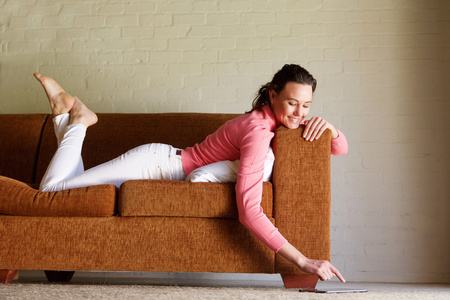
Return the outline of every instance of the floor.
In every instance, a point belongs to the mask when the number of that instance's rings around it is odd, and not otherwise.
[[[218,287],[247,287],[251,286],[256,287],[283,287],[283,283],[279,274],[228,274],[206,273],[186,273],[146,272],[76,272],[71,282],[72,283],[105,284],[166,285]],[[443,291],[450,292],[450,284],[393,283],[373,283],[349,282],[344,284],[336,280],[324,282],[319,281],[316,288],[341,288],[364,289],[371,291],[431,291],[438,292]],[[46,282],[46,278],[43,271],[20,271],[18,282]]]

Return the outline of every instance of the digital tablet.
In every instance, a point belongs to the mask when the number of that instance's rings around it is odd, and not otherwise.
[[[301,292],[305,292],[324,293],[349,293],[361,292],[365,292],[369,291],[366,289],[362,289],[344,288],[320,288],[318,289],[302,289],[298,290]]]

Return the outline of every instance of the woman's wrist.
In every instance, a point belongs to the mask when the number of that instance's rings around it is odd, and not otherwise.
[[[299,269],[303,270],[305,267],[307,263],[308,258],[304,256],[304,255],[299,252],[299,255],[296,260],[296,265]]]
[[[338,132],[333,125],[330,124],[331,127],[329,129],[331,130],[332,134],[332,138],[335,139],[339,137],[339,133]]]
[[[304,255],[293,246],[289,243],[287,243],[278,251],[278,255],[279,254],[301,269],[306,265],[307,259]]]

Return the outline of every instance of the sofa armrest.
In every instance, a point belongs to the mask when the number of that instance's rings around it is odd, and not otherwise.
[[[273,145],[275,156],[275,161],[272,181],[274,192],[274,213],[276,225],[283,236],[295,247],[306,256],[313,259],[330,259],[330,215],[331,193],[330,155],[331,147],[331,130],[326,130],[320,139],[310,143],[301,137],[305,126],[301,126],[297,129],[278,128],[275,134]],[[302,273],[299,269],[277,254],[275,272],[286,274]]]
[[[117,201],[117,188],[113,185],[100,185],[77,188],[53,192],[43,192],[36,190],[24,183],[4,176],[0,176],[0,214],[4,215],[23,216],[54,217],[107,217],[116,215]]]

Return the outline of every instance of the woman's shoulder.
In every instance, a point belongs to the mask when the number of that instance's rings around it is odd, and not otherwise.
[[[267,105],[255,110],[250,114],[249,119],[250,122],[256,130],[258,128],[267,130],[274,131],[276,127],[276,121],[275,117],[272,112],[272,111],[268,105]]]
[[[245,131],[264,130],[268,130],[272,131],[275,129],[273,125],[275,123],[270,119],[260,112],[254,111],[250,113],[247,113],[227,122],[225,126],[235,128],[240,131]]]

